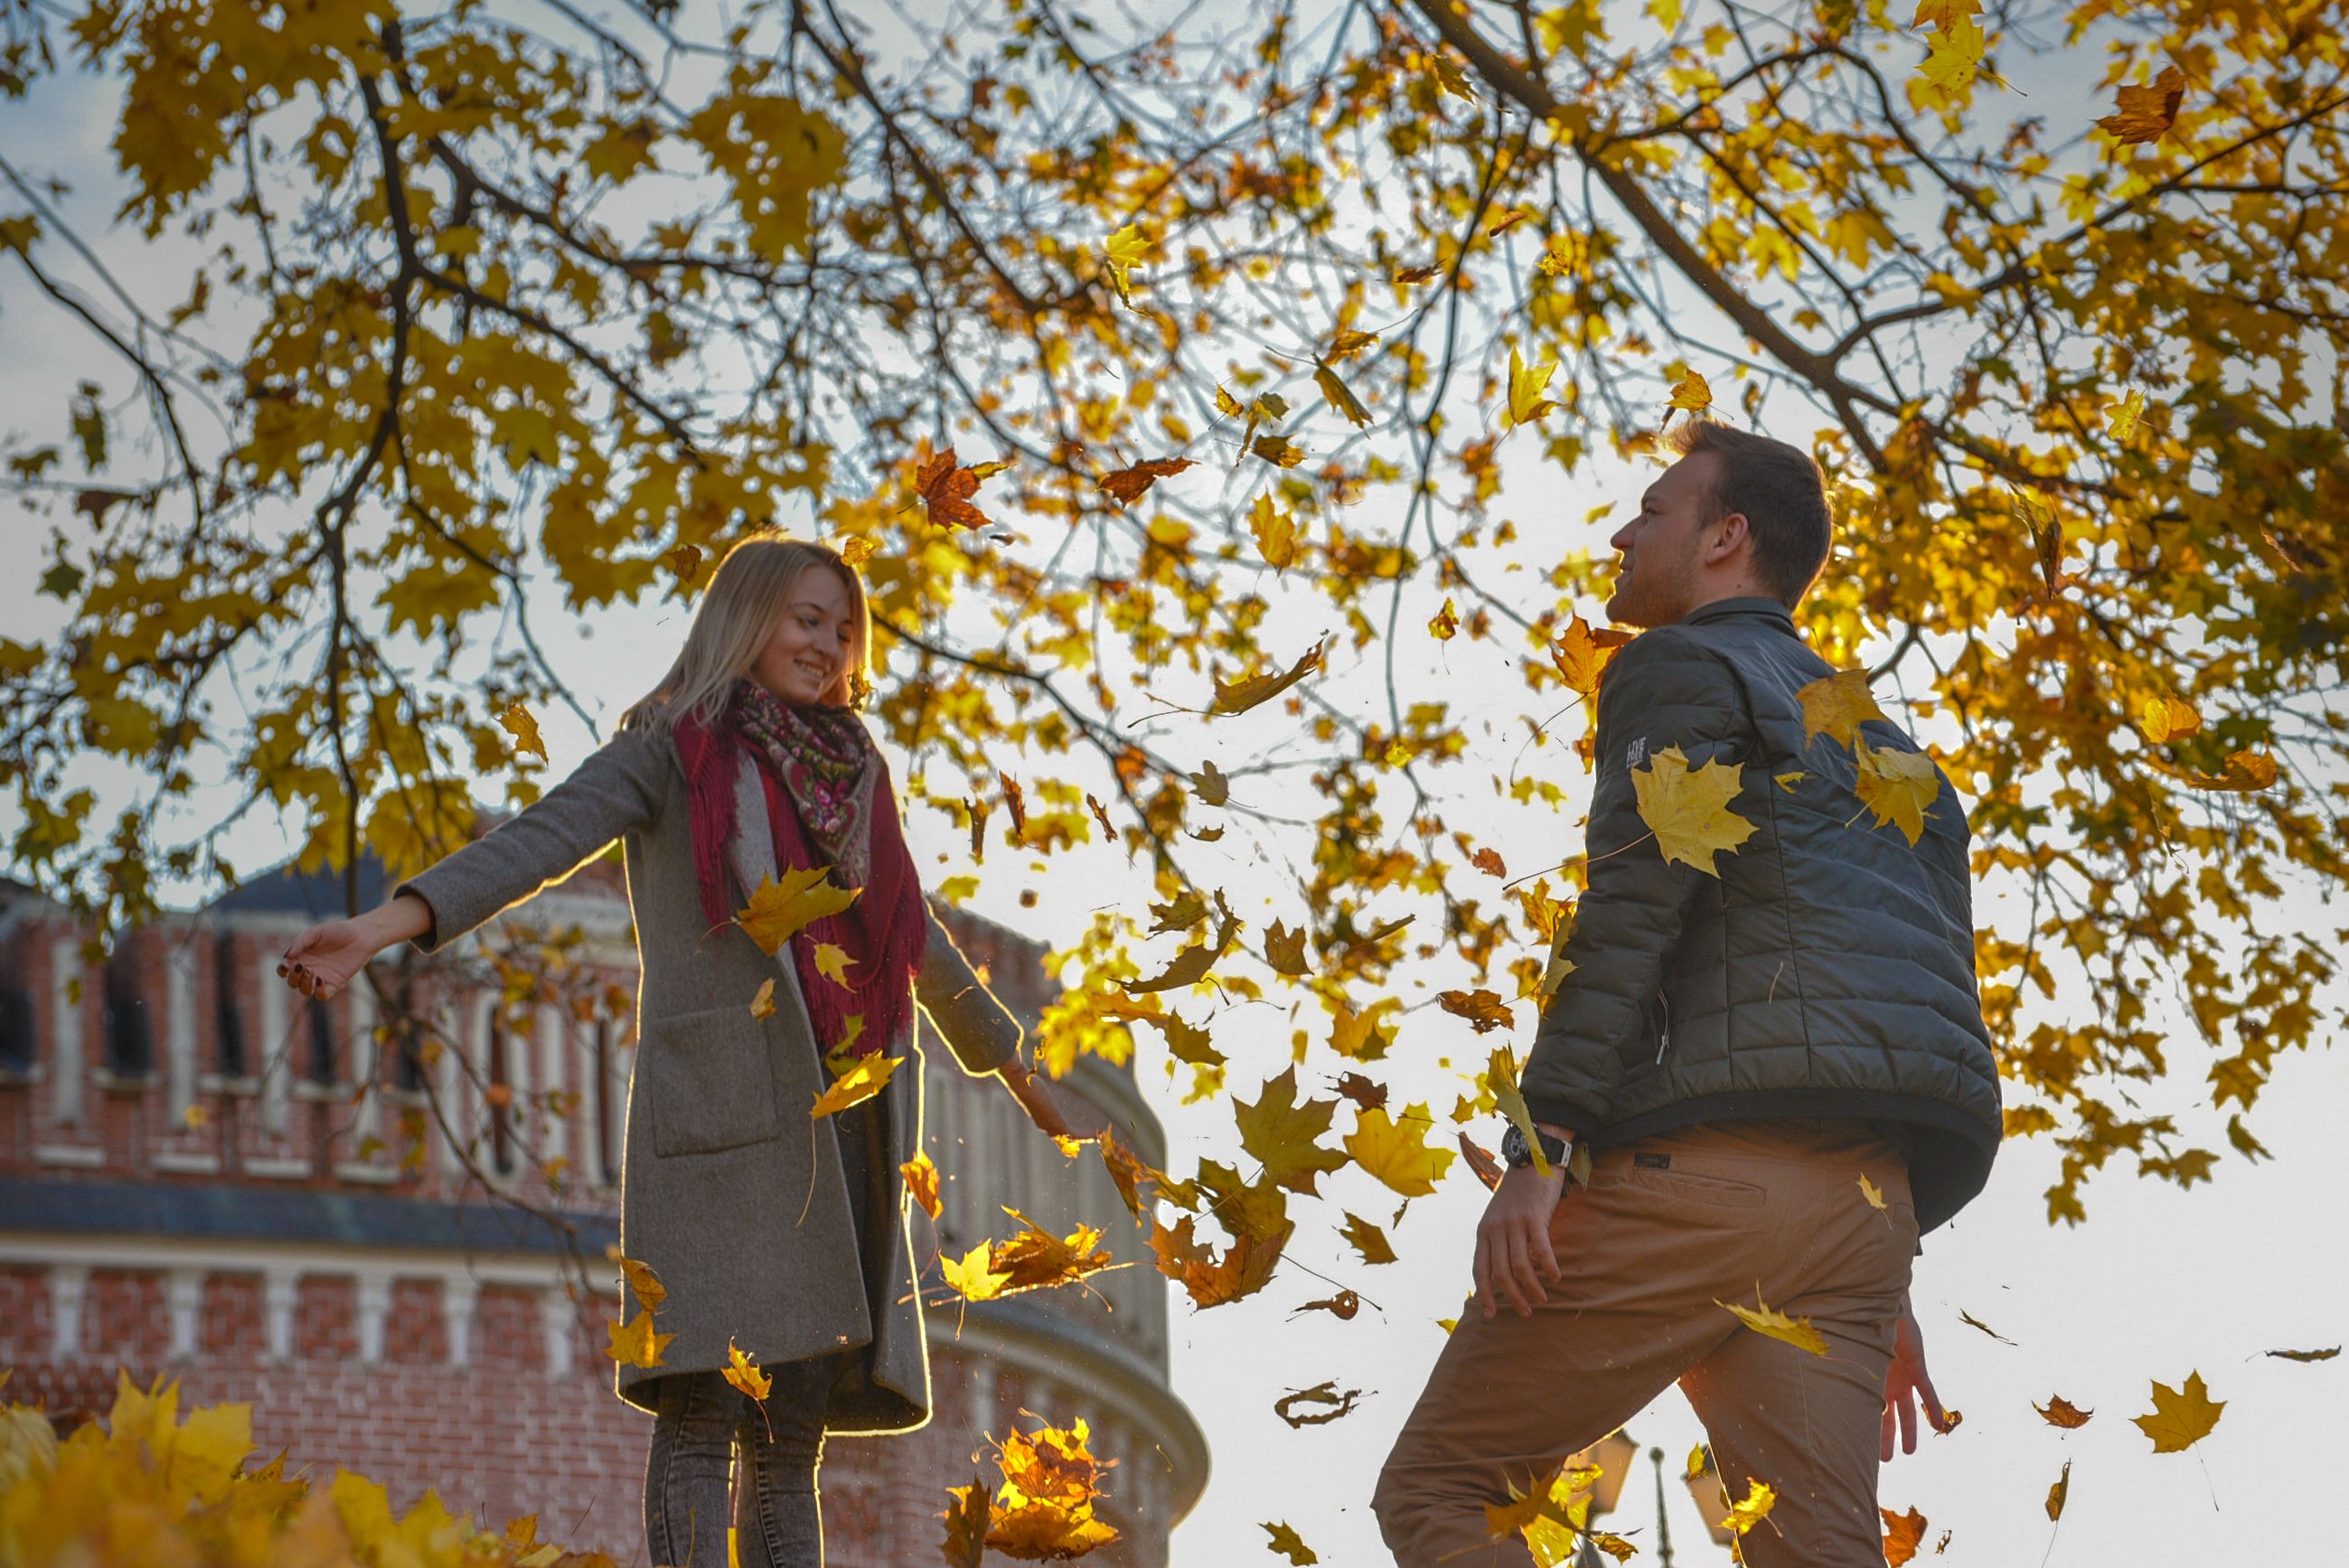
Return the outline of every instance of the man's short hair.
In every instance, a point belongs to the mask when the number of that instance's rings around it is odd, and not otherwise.
[[[1810,455],[1785,442],[1708,419],[1692,419],[1669,433],[1665,443],[1682,458],[1706,452],[1713,457],[1709,521],[1738,511],[1745,514],[1754,544],[1754,569],[1767,591],[1793,609],[1822,569],[1829,551],[1832,523],[1822,469]]]

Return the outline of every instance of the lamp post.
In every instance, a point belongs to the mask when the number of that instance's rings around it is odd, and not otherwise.
[[[1665,1455],[1661,1446],[1650,1448],[1649,1454],[1656,1479],[1658,1546],[1660,1568],[1672,1568],[1672,1558],[1665,1505],[1665,1493],[1662,1467]]]

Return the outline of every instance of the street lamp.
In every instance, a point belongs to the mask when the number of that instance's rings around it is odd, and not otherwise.
[[[1568,1469],[1599,1466],[1601,1471],[1590,1489],[1587,1520],[1593,1522],[1612,1511],[1620,1495],[1624,1480],[1639,1453],[1638,1444],[1621,1429],[1568,1459]],[[1602,1554],[1587,1530],[1582,1532],[1573,1568],[1612,1568],[1611,1561]]]
[[[1686,1476],[1687,1485],[1710,1538],[1716,1545],[1730,1545],[1735,1538],[1735,1532],[1727,1521],[1732,1503],[1716,1467],[1709,1445],[1698,1445],[1699,1469]]]

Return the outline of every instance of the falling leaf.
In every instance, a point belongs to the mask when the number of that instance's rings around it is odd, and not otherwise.
[[[1772,1511],[1777,1494],[1773,1487],[1757,1478],[1749,1478],[1747,1497],[1732,1506],[1730,1513],[1722,1522],[1729,1526],[1735,1535],[1742,1537],[1763,1521]]]
[[[1283,572],[1295,562],[1299,552],[1299,540],[1293,513],[1280,511],[1268,493],[1258,495],[1248,512],[1250,531],[1262,558],[1278,573]]]
[[[1279,974],[1294,977],[1303,977],[1310,972],[1304,950],[1305,930],[1291,930],[1276,921],[1267,931],[1265,938],[1265,957],[1268,965]]]
[[[1009,1272],[997,1269],[993,1264],[993,1244],[982,1242],[959,1259],[940,1255],[939,1265],[941,1274],[947,1285],[968,1301],[980,1302],[995,1299],[1010,1281]]]
[[[1149,260],[1154,244],[1143,234],[1139,225],[1128,224],[1114,232],[1106,242],[1104,252],[1112,282],[1121,302],[1132,308],[1130,269]]]
[[[1129,994],[1140,995],[1187,986],[1204,979],[1216,962],[1226,953],[1237,934],[1238,923],[1223,908],[1218,928],[1212,940],[1198,942],[1178,953],[1164,971],[1154,978],[1121,980],[1118,985]]]
[[[1692,771],[1677,745],[1651,755],[1646,769],[1632,772],[1639,815],[1655,834],[1659,849],[1667,865],[1677,860],[1717,879],[1715,854],[1736,850],[1756,829],[1729,808],[1743,786],[1739,769],[1715,759]]]
[[[2201,727],[2201,717],[2191,704],[2171,695],[2147,698],[2140,710],[2137,726],[2148,743],[2159,744],[2198,732]]]
[[[1182,1284],[1195,1306],[1205,1308],[1240,1299],[1261,1289],[1269,1277],[1294,1227],[1285,1223],[1268,1238],[1247,1233],[1240,1234],[1221,1259],[1193,1238],[1194,1217],[1185,1214],[1174,1228],[1154,1224],[1151,1242],[1160,1272]]]
[[[1687,1458],[1684,1473],[1687,1480],[1692,1480],[1700,1479],[1711,1470],[1712,1466],[1710,1456],[1701,1441],[1692,1447]]]
[[[1382,1229],[1375,1223],[1348,1212],[1340,1233],[1367,1266],[1397,1262],[1397,1256]]]
[[[940,1549],[950,1568],[982,1568],[986,1536],[989,1522],[988,1490],[981,1478],[976,1476],[968,1486],[947,1488],[953,1501],[940,1516],[946,1523],[946,1535]]]
[[[1608,664],[1629,639],[1627,634],[1609,629],[1595,630],[1577,613],[1565,630],[1548,643],[1548,653],[1568,688],[1588,702],[1595,698]]]
[[[1130,504],[1152,488],[1158,479],[1173,476],[1196,464],[1191,459],[1164,459],[1146,460],[1106,475],[1098,481],[1099,487],[1122,504]]]
[[[1539,1131],[1518,1086],[1519,1070],[1510,1046],[1496,1047],[1490,1057],[1481,1083],[1494,1097],[1497,1107],[1527,1142],[1536,1172],[1547,1180],[1553,1169],[1545,1154]],[[1582,1140],[1578,1140],[1578,1152],[1582,1152]]]
[[[1534,215],[1528,210],[1521,208],[1513,208],[1495,218],[1487,227],[1485,232],[1487,237],[1496,237]]]
[[[1913,847],[1923,836],[1925,813],[1938,798],[1941,781],[1929,754],[1871,747],[1862,740],[1855,746],[1858,769],[1855,790],[1865,807],[1875,815],[1875,826],[1897,825]]]
[[[1470,863],[1477,869],[1490,875],[1505,880],[1507,876],[1506,864],[1497,851],[1488,847],[1479,849],[1470,856]]]
[[[2086,1424],[2093,1415],[2093,1410],[2081,1410],[2059,1396],[2052,1396],[2046,1406],[2033,1405],[2033,1408],[2050,1424],[2064,1429],[2075,1429]]]
[[[697,545],[680,544],[665,552],[661,560],[675,579],[674,589],[679,593],[698,583],[705,567],[705,552]]]
[[[1361,1295],[1350,1289],[1345,1289],[1330,1297],[1307,1301],[1291,1314],[1292,1317],[1302,1312],[1316,1310],[1327,1311],[1341,1321],[1350,1321],[1358,1315],[1361,1303]]]
[[[926,514],[933,525],[975,530],[991,525],[991,521],[971,502],[984,475],[975,469],[959,466],[955,450],[951,446],[917,464],[914,486],[925,505]]]
[[[510,702],[498,718],[499,725],[513,738],[516,753],[535,753],[543,762],[548,758],[536,720],[518,698]]]
[[[1024,789],[1007,772],[999,770],[999,779],[1011,820],[1010,841],[1016,845],[1025,839],[1027,816]]]
[[[1284,1522],[1266,1522],[1259,1526],[1269,1533],[1268,1550],[1285,1555],[1292,1565],[1301,1568],[1320,1562],[1317,1554],[1304,1543],[1293,1528]]]
[[[1857,1178],[1865,1201],[1873,1208],[1880,1212],[1887,1211],[1887,1204],[1881,1191],[1863,1173]]]
[[[1446,990],[1438,994],[1438,1004],[1444,1011],[1468,1020],[1476,1033],[1483,1034],[1497,1027],[1513,1026],[1515,1020],[1509,1006],[1494,991],[1480,988],[1472,991]]]
[[[902,1058],[876,1051],[859,1057],[824,1090],[815,1097],[810,1114],[812,1119],[836,1113],[873,1098],[884,1090]]]
[[[923,1150],[899,1166],[900,1173],[908,1192],[926,1215],[935,1222],[942,1212],[939,1171],[926,1152]]]
[[[1066,1429],[1046,1428],[1031,1434],[1009,1433],[1000,1445],[999,1462],[1005,1480],[991,1501],[987,1546],[1011,1558],[1058,1560],[1082,1556],[1118,1539],[1116,1529],[1095,1516],[1095,1505],[1101,1495],[1097,1476],[1107,1465],[1090,1455],[1088,1424],[1079,1418]]]
[[[1537,420],[1558,405],[1542,396],[1558,366],[1555,360],[1546,360],[1528,369],[1523,364],[1518,350],[1513,346],[1510,356],[1506,423],[1510,428]]]
[[[1866,670],[1857,668],[1839,671],[1805,685],[1795,693],[1803,710],[1806,747],[1824,733],[1848,749],[1858,745],[1858,724],[1867,721],[1889,721],[1872,696]]]
[[[657,1335],[653,1332],[653,1314],[644,1310],[624,1324],[616,1320],[607,1324],[608,1337],[607,1355],[619,1365],[656,1369],[663,1365],[662,1357],[667,1345],[676,1337],[674,1334]]]
[[[1431,281],[1444,271],[1441,266],[1423,265],[1396,269],[1392,275],[1392,281],[1400,285],[1413,286]]]
[[[2015,1342],[1998,1333],[1966,1311],[1961,1309],[1959,1315],[1961,1322],[1975,1328],[1993,1338],[2013,1346]]]
[[[1118,835],[1108,816],[1105,807],[1097,797],[1089,792],[1085,796],[1086,806],[1101,828],[1105,840],[1112,843],[1116,841]]]
[[[773,956],[791,937],[814,921],[847,909],[858,898],[862,889],[843,890],[829,882],[829,867],[819,863],[808,868],[788,868],[780,881],[771,874],[765,876],[746,907],[737,913],[737,923],[762,951]]]
[[[1387,1086],[1359,1073],[1349,1071],[1337,1079],[1334,1087],[1340,1095],[1364,1109],[1382,1109],[1387,1103],[1389,1093]]]
[[[1337,1055],[1350,1060],[1366,1062],[1382,1059],[1392,1042],[1392,1031],[1381,1031],[1377,1025],[1383,1009],[1375,1006],[1358,1013],[1341,1001],[1332,1017],[1330,1047]]]
[[[656,1313],[666,1301],[666,1288],[652,1268],[640,1261],[621,1256],[616,1260],[621,1268],[626,1283],[634,1298],[647,1314]]]
[[[1919,67],[1920,74],[1946,91],[1954,92],[1971,84],[1979,74],[1986,49],[1986,41],[1979,26],[1969,17],[1937,33],[1925,61]]]
[[[774,1015],[777,1009],[774,996],[776,977],[771,976],[764,980],[750,1005],[751,1017],[762,1020]]]
[[[831,943],[822,943],[815,947],[812,963],[820,975],[844,987],[848,987],[847,970],[853,960],[845,949]]]
[[[1329,1130],[1337,1103],[1334,1099],[1297,1102],[1294,1065],[1266,1083],[1257,1102],[1234,1101],[1243,1150],[1261,1163],[1267,1180],[1303,1193],[1315,1194],[1319,1174],[1341,1168],[1348,1161],[1345,1153],[1319,1146],[1317,1140]]]
[[[725,1381],[755,1401],[764,1403],[771,1392],[771,1377],[756,1367],[750,1358],[730,1339],[728,1366],[720,1370]]]
[[[1364,1171],[1403,1197],[1429,1196],[1455,1156],[1452,1150],[1428,1146],[1424,1139],[1433,1124],[1426,1103],[1408,1105],[1400,1119],[1391,1118],[1383,1109],[1358,1109],[1355,1129],[1344,1139],[1344,1147]]]
[[[200,1104],[191,1103],[182,1111],[180,1119],[185,1128],[191,1130],[200,1130],[207,1125],[210,1118],[206,1108]]]
[[[1692,369],[1673,387],[1668,407],[1700,413],[1711,407],[1713,400],[1709,384],[1702,375]]]
[[[1141,1189],[1143,1182],[1161,1181],[1160,1174],[1144,1162],[1118,1139],[1113,1130],[1104,1129],[1095,1141],[1099,1153],[1129,1213],[1138,1220],[1145,1218]]]
[[[1792,1317],[1762,1303],[1757,1290],[1757,1305],[1755,1308],[1716,1301],[1717,1305],[1731,1312],[1751,1329],[1815,1355],[1825,1356],[1829,1352],[1827,1343],[1806,1318]]]
[[[1262,675],[1227,683],[1220,676],[1213,676],[1216,696],[1209,712],[1214,715],[1236,715],[1243,713],[1284,692],[1309,675],[1321,667],[1328,639],[1326,635],[1315,643],[1286,673]]]
[[[2060,1521],[2068,1493],[2068,1482],[2073,1460],[2065,1459],[2058,1480],[2051,1487],[2045,1501],[2045,1510],[2051,1522]]]
[[[1887,1568],[1899,1568],[1916,1556],[1928,1523],[1926,1518],[1913,1506],[1903,1514],[1896,1514],[1889,1510],[1878,1507],[1885,1529],[1883,1543]]]
[[[1360,1389],[1338,1390],[1333,1379],[1309,1388],[1292,1391],[1275,1402],[1274,1412],[1293,1429],[1331,1422],[1350,1412],[1360,1396]],[[1298,1413],[1301,1407],[1322,1407],[1301,1414]]]
[[[1194,890],[1185,890],[1166,904],[1153,904],[1148,907],[1154,920],[1149,934],[1157,934],[1193,928],[1205,921],[1209,912],[1206,900]]]
[[[2271,1350],[2263,1353],[2269,1357],[2305,1363],[2311,1363],[2336,1358],[2342,1353],[2342,1346],[2336,1346],[2332,1347],[2308,1350],[2291,1350],[2285,1349]]]
[[[872,556],[877,548],[875,540],[861,535],[852,535],[841,539],[836,545],[844,563],[852,569],[861,568]]]
[[[1456,634],[1459,624],[1453,600],[1447,596],[1437,614],[1428,622],[1429,632],[1437,641],[1449,641]]]
[[[1268,434],[1255,438],[1247,444],[1247,451],[1281,469],[1294,469],[1302,463],[1306,453],[1284,435]]]
[[[2131,1418],[2153,1441],[2155,1453],[2183,1451],[2213,1429],[2227,1402],[2210,1400],[2199,1371],[2190,1373],[2180,1391],[2157,1382],[2152,1384],[2153,1413]]]
[[[2171,129],[2182,101],[2187,78],[2179,67],[2169,64],[2150,85],[2120,85],[2116,91],[2116,114],[2098,119],[2095,124],[2115,136],[2123,145],[2136,145],[2158,139]]]
[[[2116,441],[2126,442],[2133,438],[2138,427],[2146,404],[2146,393],[2139,388],[2122,400],[2106,406],[2104,410],[2108,433]]]
[[[1356,428],[1366,427],[1371,420],[1371,412],[1327,364],[1321,364],[1317,368],[1314,381],[1330,405]]]

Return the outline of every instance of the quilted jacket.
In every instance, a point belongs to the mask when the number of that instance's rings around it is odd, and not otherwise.
[[[1546,1005],[1520,1084],[1532,1112],[1603,1148],[1693,1122],[1747,1117],[1862,1117],[1910,1149],[1910,1184],[1920,1234],[1952,1217],[1985,1183],[2002,1130],[1999,1079],[1976,989],[1966,815],[1943,773],[1917,844],[1860,804],[1853,751],[1827,732],[1806,740],[1798,689],[1834,672],[1799,637],[1787,609],[1773,599],[1739,598],[1715,602],[1628,644],[1607,668],[1598,700],[1596,787],[1588,828],[1588,884],[1560,949],[1572,966]],[[1675,747],[1692,770],[1717,760],[1739,770],[1731,809],[1754,829],[1740,846],[1714,856],[1718,876],[1666,858],[1639,809],[1634,774],[1652,774],[1658,754]],[[1920,749],[1896,724],[1870,719],[1858,731],[1872,748]]]

